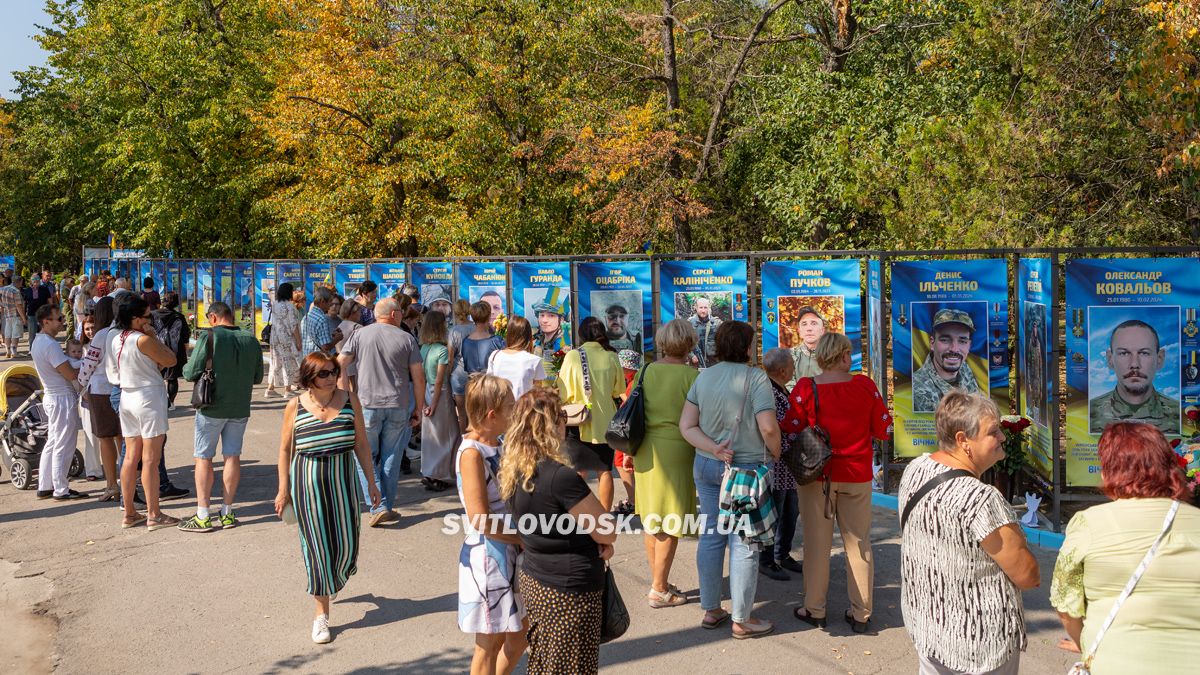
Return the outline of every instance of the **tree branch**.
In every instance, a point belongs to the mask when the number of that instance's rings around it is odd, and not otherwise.
[[[337,112],[358,122],[364,127],[369,129],[373,126],[371,122],[358,114],[337,105],[327,103],[311,97],[296,95],[290,95],[286,98],[292,100],[306,102]]]

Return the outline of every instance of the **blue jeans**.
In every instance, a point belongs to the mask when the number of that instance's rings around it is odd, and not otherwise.
[[[790,554],[799,516],[799,503],[797,490],[793,488],[788,490],[776,489],[771,490],[773,501],[778,511],[779,518],[776,524],[776,542],[773,549],[764,549],[760,555],[760,561],[764,564],[787,558]]]
[[[413,409],[413,402],[411,398],[405,408],[363,408],[364,421],[373,464],[371,468],[381,495],[380,507],[370,509],[371,513],[385,512],[393,508],[398,485],[401,453],[408,443],[412,432],[409,422]],[[359,465],[359,475],[364,497],[369,496],[369,484],[363,467]]]
[[[165,466],[165,447],[166,439],[164,438],[164,448],[163,457],[160,458],[158,469],[159,477],[159,489],[160,493],[169,488],[173,487],[168,476]],[[119,413],[120,409],[121,391],[120,387],[113,385],[110,397],[110,401],[113,409]],[[118,455],[116,469],[119,475],[124,459],[126,446],[123,437],[118,439]]]
[[[704,521],[704,528],[700,534],[697,557],[702,609],[706,611],[720,608],[722,594],[722,580],[726,549],[729,549],[730,591],[732,602],[732,620],[738,624],[750,621],[757,585],[758,556],[744,543],[736,532],[722,534],[717,531],[718,505],[725,463],[697,454],[694,461],[693,475],[699,499],[700,512]],[[740,468],[756,468],[756,464],[734,464]]]

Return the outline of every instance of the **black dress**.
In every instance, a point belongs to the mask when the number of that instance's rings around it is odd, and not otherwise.
[[[152,312],[153,324],[157,335],[176,356],[176,365],[162,369],[163,377],[167,380],[173,380],[182,377],[182,369],[187,360],[187,348],[190,338],[190,328],[184,315],[173,309],[161,308]]]

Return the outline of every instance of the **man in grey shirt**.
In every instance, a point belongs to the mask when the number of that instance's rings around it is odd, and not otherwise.
[[[385,298],[377,303],[374,310],[376,322],[355,330],[346,341],[338,358],[341,374],[341,387],[350,390],[346,372],[351,364],[357,364],[357,393],[362,405],[367,437],[370,444],[375,477],[382,496],[380,506],[372,508],[368,524],[372,527],[399,520],[399,514],[392,510],[397,490],[401,453],[408,444],[413,428],[420,424],[420,414],[424,407],[425,380],[419,349],[415,339],[398,326],[401,319],[400,304],[391,298]],[[359,466],[360,478],[363,484],[363,494],[369,494],[364,467]]]

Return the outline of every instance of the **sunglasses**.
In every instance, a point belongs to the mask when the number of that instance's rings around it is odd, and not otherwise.
[[[326,378],[339,375],[341,371],[338,369],[322,369],[316,373],[316,378]]]

